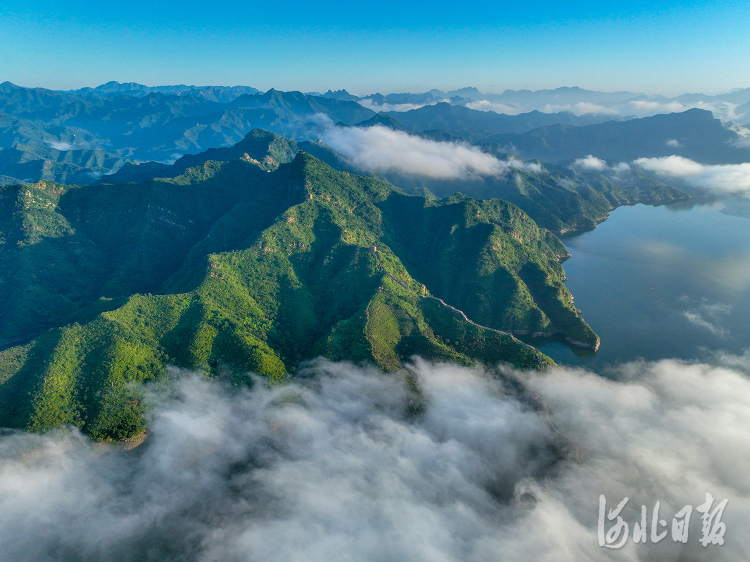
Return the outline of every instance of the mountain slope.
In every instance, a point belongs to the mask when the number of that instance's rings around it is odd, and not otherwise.
[[[0,425],[44,430],[60,423],[73,423],[97,439],[129,437],[144,430],[143,407],[136,382],[165,378],[168,364],[200,370],[244,384],[249,370],[278,381],[305,359],[319,355],[340,359],[371,361],[392,371],[413,355],[465,363],[507,361],[522,367],[542,367],[550,360],[500,330],[560,332],[580,344],[598,347],[598,338],[576,313],[556,256],[566,251],[554,235],[540,229],[517,207],[501,201],[478,202],[462,196],[440,202],[405,195],[380,180],[337,171],[308,154],[299,152],[293,161],[269,172],[247,159],[204,163],[177,177],[138,184],[73,187],[44,183],[3,188],[0,211],[3,313],[0,335],[10,347],[0,353]],[[456,312],[431,295],[464,312]]]
[[[34,144],[24,144],[20,143],[11,148],[0,148],[0,169],[4,174],[22,181],[34,181],[38,179],[71,183],[89,183],[103,174],[110,173],[123,165],[125,160],[117,156],[101,150],[58,150],[49,146]],[[1,183],[17,183],[17,181],[6,181]]]

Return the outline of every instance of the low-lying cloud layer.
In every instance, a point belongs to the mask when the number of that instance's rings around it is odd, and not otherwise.
[[[469,102],[465,105],[470,109],[473,109],[483,111],[492,111],[498,113],[509,115],[516,115],[522,113],[523,110],[514,105],[499,103],[483,99]]]
[[[715,165],[705,165],[677,155],[655,158],[639,158],[632,163],[639,166],[645,170],[666,178],[678,179],[693,187],[708,189],[723,193],[733,193],[750,197],[750,163]]]
[[[502,176],[514,168],[537,174],[541,169],[539,165],[515,160],[501,161],[477,148],[464,143],[442,142],[433,141],[381,126],[375,126],[367,128],[328,126],[321,135],[324,142],[343,155],[356,167],[368,171],[379,173],[396,173],[427,177],[437,179],[472,179],[482,176]]]
[[[465,104],[468,108],[512,115],[538,110],[547,113],[553,113],[565,111],[579,115],[593,114],[618,115],[624,117],[645,117],[667,113],[679,113],[695,108],[704,109],[712,112],[715,117],[726,122],[746,122],[750,117],[738,104],[729,102],[712,100],[701,100],[693,102],[683,102],[667,99],[636,99],[613,103],[585,101],[566,103],[536,103],[519,101],[515,103],[505,102],[495,99],[475,99]]]
[[[554,113],[564,111],[572,112],[577,115],[596,114],[618,115],[618,111],[614,108],[600,104],[588,102],[579,102],[575,104],[555,105],[557,104],[546,104],[540,108],[541,111],[547,113]]]
[[[367,98],[358,100],[357,103],[366,108],[378,112],[386,112],[390,111],[403,112],[421,108],[427,105],[433,105],[435,102],[428,104],[418,104],[406,103],[392,104],[387,102],[379,104],[374,103],[371,99]]]
[[[188,376],[177,381],[172,391],[156,401],[150,435],[144,446],[129,452],[89,444],[77,432],[63,431],[42,436],[11,433],[0,438],[0,551],[5,559],[15,561],[79,560],[316,561],[420,561],[525,560],[562,562],[587,560],[736,561],[750,552],[750,484],[745,473],[750,459],[750,356],[718,358],[715,365],[664,362],[628,364],[612,374],[620,383],[583,371],[557,369],[547,375],[519,375],[529,389],[525,399],[482,370],[417,362],[411,369],[423,389],[421,407],[399,376],[342,363],[315,362],[294,385],[268,389],[257,383],[253,391],[231,392],[217,383]],[[657,544],[635,544],[630,537],[622,550],[599,547],[597,532],[600,493],[605,495],[609,510],[628,497],[621,515],[632,533],[643,504],[651,514],[657,500],[669,535]],[[692,514],[688,544],[675,543],[669,534],[671,518],[685,505],[700,506],[707,492],[729,503],[720,520],[726,525],[725,544],[702,547],[700,513]]]

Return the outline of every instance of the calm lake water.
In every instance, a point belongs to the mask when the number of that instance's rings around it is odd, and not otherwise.
[[[559,363],[593,367],[640,358],[652,360],[666,358],[701,359],[721,349],[738,354],[750,347],[750,201],[739,198],[728,198],[721,201],[688,203],[657,207],[641,205],[619,208],[593,231],[562,239],[573,256],[563,264],[568,279],[566,283],[585,319],[601,338],[601,348],[596,354],[575,350],[554,340],[529,340]]]

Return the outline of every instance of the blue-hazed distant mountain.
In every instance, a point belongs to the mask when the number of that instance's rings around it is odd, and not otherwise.
[[[522,133],[507,133],[487,137],[487,141],[511,148],[525,158],[543,160],[547,162],[560,163],[590,155],[603,159],[629,161],[643,157],[661,157],[677,155],[705,164],[737,163],[750,161],[750,148],[743,141],[743,137],[734,130],[726,126],[709,111],[698,108],[679,113],[664,114],[619,122],[614,121],[579,127],[561,124],[553,124]]]
[[[238,107],[261,108],[274,110],[280,118],[289,120],[304,119],[320,114],[324,115],[334,122],[340,121],[348,125],[352,125],[374,116],[375,112],[362,106],[354,101],[344,100],[328,97],[309,96],[299,92],[285,92],[272,89],[262,94],[247,94],[239,97],[228,105],[233,108]]]
[[[170,95],[192,95],[223,103],[227,103],[244,94],[250,94],[261,93],[258,89],[247,86],[210,86],[176,85],[159,86],[151,87],[133,82],[123,83],[111,81],[94,88],[82,88],[75,90],[62,91],[62,92],[85,96],[91,96],[106,97],[114,95],[124,95],[138,97],[142,97],[152,93],[160,93]]]
[[[109,154],[105,161],[116,162],[121,158],[132,160],[172,161],[187,153],[197,153],[210,148],[233,145],[243,139],[246,133],[257,126],[295,137],[306,134],[309,128],[319,127],[321,116],[337,123],[353,124],[371,118],[375,113],[354,102],[325,97],[308,96],[298,92],[282,92],[272,89],[262,95],[255,90],[234,97],[226,103],[210,98],[221,88],[185,89],[181,86],[162,87],[167,93],[135,84],[110,84],[94,89],[72,92],[61,92],[38,88],[25,88],[4,82],[0,87],[0,149],[12,149],[18,145],[28,145],[24,153],[6,152],[0,174],[10,178],[29,179],[26,175],[19,177],[18,164],[24,163],[23,170],[43,168],[44,150],[91,150]],[[54,173],[52,177],[44,176],[30,178],[66,181],[75,176],[77,182],[83,181],[83,174]],[[113,171],[99,167],[87,177],[91,178]],[[37,164],[29,164],[36,152],[39,156]],[[54,172],[58,167],[47,167]]]
[[[534,111],[512,115],[466,108],[467,100],[481,92],[471,87],[444,93],[436,90],[418,94],[374,94],[360,99],[343,89],[314,95],[272,89],[263,93],[248,87],[143,86],[139,84],[111,82],[98,87],[65,92],[38,88],[25,88],[8,82],[0,83],[0,149],[4,150],[0,173],[8,182],[23,179],[83,182],[114,171],[125,161],[150,161],[170,163],[184,155],[236,144],[253,128],[263,128],[297,140],[318,139],[321,129],[332,124],[363,127],[379,125],[439,141],[494,142],[511,147],[527,157],[560,162],[589,153],[616,160],[626,159],[633,153],[639,156],[675,153],[704,162],[741,162],[747,157],[737,143],[738,133],[706,118],[678,124],[684,117],[667,117],[663,124],[671,131],[666,139],[658,127],[653,131],[636,119],[624,130],[616,122],[624,118],[605,113],[577,115],[568,111],[549,113]],[[529,93],[541,99],[548,95],[566,102],[597,94],[574,88]],[[390,111],[379,115],[370,108],[424,105],[408,111]],[[733,107],[739,116],[750,111],[750,103]],[[608,123],[607,127],[589,130],[585,127]],[[740,100],[745,91],[737,91],[731,99]],[[605,99],[620,99],[622,92]],[[452,103],[441,101],[452,95]],[[94,167],[85,170],[87,161]],[[679,145],[679,151],[667,150]]]
[[[334,91],[329,89],[326,93],[318,95],[321,97],[336,99],[344,101],[356,101],[360,99],[359,97],[351,94],[345,89]]]
[[[500,114],[490,111],[482,111],[450,104],[446,102],[442,102],[403,112],[390,111],[386,113],[410,129],[418,132],[438,129],[443,130],[471,141],[482,140],[492,135],[507,133],[522,133],[545,125],[560,124],[579,126],[605,122],[610,120],[621,121],[621,117],[604,114],[589,114],[578,116],[570,112],[544,113],[537,111],[515,115]]]

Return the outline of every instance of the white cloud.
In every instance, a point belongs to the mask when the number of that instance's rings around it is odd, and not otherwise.
[[[680,142],[678,140],[674,139],[669,139],[666,141],[666,145],[672,147],[680,147],[682,146]]]
[[[156,406],[147,443],[129,454],[107,445],[92,446],[73,430],[41,435],[4,433],[0,438],[0,547],[8,560],[129,560],[426,561],[524,560],[572,562],[582,560],[733,561],[743,559],[750,548],[750,487],[745,470],[750,462],[750,357],[724,356],[711,365],[669,361],[627,364],[614,373],[619,383],[581,370],[556,368],[547,374],[515,374],[531,392],[521,392],[481,369],[417,362],[411,369],[423,389],[421,412],[409,412],[411,396],[400,376],[342,363],[316,362],[302,371],[305,377],[290,386],[267,388],[258,379],[253,391],[232,391],[206,379],[184,377]],[[724,546],[700,546],[701,519],[693,513],[688,544],[677,544],[669,537],[658,545],[629,543],[621,550],[606,550],[597,544],[598,497],[603,493],[611,505],[630,497],[622,516],[632,529],[643,504],[651,510],[657,500],[667,523],[681,506],[702,504],[706,492],[730,501],[721,521],[727,526]]]
[[[567,178],[563,177],[562,177],[558,179],[558,183],[564,187],[568,189],[575,189],[578,185],[573,181]]]
[[[601,171],[609,169],[607,162],[592,155],[585,156],[587,157],[576,159],[573,163],[574,166],[580,167],[585,169]]]
[[[516,159],[502,161],[472,146],[462,143],[437,142],[380,126],[365,128],[353,127],[349,128],[328,126],[321,135],[322,140],[334,149],[342,154],[357,168],[378,173],[396,173],[446,179],[475,178],[479,176],[500,176],[512,169],[517,169],[532,173],[541,172],[541,167],[534,163],[526,163]]]
[[[750,148],[750,129],[744,126],[732,123],[727,125],[726,124],[727,128],[733,131],[738,134],[739,138],[734,142],[734,145],[739,147],[746,148]]]
[[[523,110],[513,105],[509,105],[500,103],[492,102],[488,100],[478,100],[467,103],[466,106],[471,109],[483,111],[490,111],[502,114],[511,115],[516,115],[522,112]]]
[[[613,165],[612,168],[615,174],[619,174],[628,173],[632,170],[629,164],[625,162],[620,162]]]
[[[724,121],[733,121],[743,118],[745,114],[736,112],[738,105],[728,102],[699,101],[694,103],[689,103],[685,104],[675,101],[633,100],[629,102],[620,110],[620,114],[633,113],[637,116],[641,117],[667,113],[683,112],[690,109],[696,108],[711,111],[715,117]]]
[[[403,112],[424,107],[427,105],[433,105],[435,102],[428,104],[409,104],[411,103],[395,104],[386,103],[380,104],[375,104],[371,99],[367,98],[368,99],[362,99],[357,101],[360,105],[368,109],[370,109],[376,112],[385,112],[392,111]]]
[[[690,323],[702,328],[704,328],[716,336],[723,337],[729,333],[726,330],[707,320],[697,311],[686,311],[683,313]]]
[[[722,321],[731,313],[732,306],[722,303],[711,303],[704,301],[693,308],[683,312],[683,314],[691,324],[706,330],[718,337],[725,337],[729,335],[729,331],[721,326]]]
[[[49,144],[53,149],[61,151],[68,151],[73,149],[73,145],[69,143],[62,141],[49,141],[48,145]]]
[[[691,108],[678,102],[662,102],[643,100],[631,100],[628,104],[637,114],[642,115],[646,114],[651,115],[659,113],[665,113],[682,112]]]
[[[620,180],[622,175],[631,173],[631,168],[629,164],[624,162],[619,162],[615,163],[610,166],[606,161],[592,155],[588,156],[574,160],[570,166],[572,168],[578,168],[591,171],[594,171],[609,175],[611,180]]]
[[[668,157],[654,158],[642,158],[635,160],[632,164],[664,177],[680,179],[690,186],[708,189],[718,192],[740,194],[750,198],[750,163],[717,165],[704,165],[680,156],[673,155]]]
[[[616,110],[610,107],[603,106],[603,105],[585,102],[579,102],[573,106],[572,110],[575,114],[579,115],[588,114],[617,114]]]

